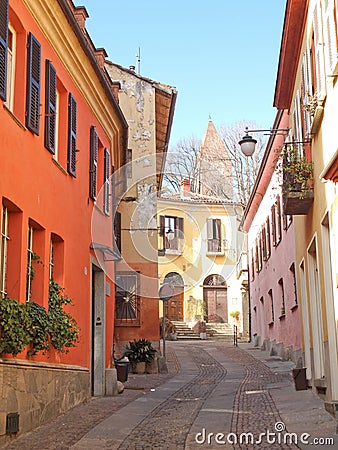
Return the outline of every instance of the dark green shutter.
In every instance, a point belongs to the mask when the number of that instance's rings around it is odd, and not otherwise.
[[[76,143],[77,121],[77,115],[76,100],[70,92],[69,96],[68,111],[68,153],[67,170],[72,176],[76,177]]]
[[[40,87],[41,45],[33,35],[29,32],[28,43],[27,77],[26,109],[26,127],[35,134],[39,135],[40,109]]]
[[[0,3],[0,98],[6,101],[6,94],[7,72],[7,57],[8,35],[8,0],[1,0]]]
[[[46,60],[46,88],[45,111],[45,131],[44,138],[45,146],[51,153],[55,154],[56,127],[56,71],[55,69],[49,60]]]
[[[91,126],[90,133],[90,185],[89,190],[90,190],[89,194],[92,199],[96,201],[97,191],[97,172],[98,150],[98,135],[94,126]]]
[[[110,155],[109,151],[106,147],[104,153],[104,211],[106,215],[109,215],[110,210],[109,205],[110,197],[109,193],[110,187]]]

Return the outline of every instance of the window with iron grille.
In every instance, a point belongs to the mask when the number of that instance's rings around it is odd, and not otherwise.
[[[33,35],[32,33],[29,33],[28,42],[28,53],[27,76],[26,110],[26,127],[35,134],[39,135],[40,113],[40,88],[41,56],[41,46],[37,39]]]
[[[140,299],[138,291],[139,274],[134,272],[117,272],[115,279],[115,318],[124,323],[130,323],[139,324],[140,316]]]
[[[7,208],[3,206],[2,208],[1,223],[1,230],[0,253],[0,294],[3,299],[7,294],[6,285],[7,259],[7,244],[9,240],[8,229],[8,212]]]

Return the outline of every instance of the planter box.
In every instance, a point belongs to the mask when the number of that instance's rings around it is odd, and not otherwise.
[[[306,215],[311,207],[313,203],[314,199],[314,195],[313,190],[304,192],[300,191],[291,191],[284,193],[283,198],[284,213],[288,215]]]

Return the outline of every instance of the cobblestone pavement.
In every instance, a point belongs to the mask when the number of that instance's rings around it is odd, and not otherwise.
[[[142,421],[132,432],[119,448],[120,450],[135,449],[184,449],[186,438],[192,423],[205,400],[218,383],[226,376],[226,369],[220,364],[205,351],[200,348],[192,347],[190,355],[198,368],[199,372],[197,376],[167,399],[166,401],[153,410],[151,414]]]
[[[180,370],[179,364],[174,351],[167,349],[168,374],[144,375],[135,375],[131,374],[125,384],[125,389],[123,394],[113,397],[106,397],[92,398],[89,402],[76,407],[59,417],[50,423],[43,425],[36,429],[16,439],[11,443],[0,447],[9,450],[67,450],[84,436],[89,431],[96,425],[126,405],[150,390],[159,386],[172,377]]]
[[[250,352],[219,341],[186,342],[168,343],[167,352],[168,374],[144,375],[130,375],[124,393],[116,397],[92,399],[89,403],[77,407],[55,420],[17,439],[5,447],[8,450],[57,450],[82,449],[97,450],[101,449],[144,450],[153,448],[165,450],[193,450],[197,449],[210,450],[223,448],[236,450],[275,449],[290,449],[304,448],[282,442],[270,443],[264,437],[261,443],[255,443],[259,433],[285,431],[289,431],[290,419],[285,430],[279,409],[283,403],[276,404],[270,390],[274,385],[281,396],[286,388],[289,396],[295,395],[288,363],[277,362],[283,368],[278,371],[269,369],[267,359],[262,361]],[[242,433],[247,433],[249,442],[220,445],[199,445],[196,440],[196,434],[202,427],[238,437]],[[319,428],[315,418],[307,411],[312,407],[312,411],[318,413],[313,403],[313,397],[303,394],[302,398],[307,397],[309,404],[300,405],[299,411],[304,412],[304,422],[309,427],[314,423]],[[334,430],[324,411],[323,420],[329,426],[324,430]],[[311,446],[311,448],[330,448]]]
[[[267,387],[269,384],[291,381],[291,374],[287,373],[281,374],[275,374],[263,363],[239,348],[227,348],[224,353],[232,360],[244,366],[246,371],[246,374],[236,394],[233,407],[233,414],[231,432],[239,436],[244,433],[252,433],[254,444],[237,444],[233,448],[244,449],[297,449],[297,445],[288,445],[283,442],[283,438],[284,434],[281,433],[281,443],[268,443],[263,435],[268,430],[273,433],[275,433],[287,431],[274,402]],[[257,443],[260,435],[263,436],[261,443]]]

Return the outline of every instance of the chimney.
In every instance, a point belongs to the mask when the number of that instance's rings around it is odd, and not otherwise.
[[[85,30],[85,22],[86,20],[89,16],[84,6],[78,6],[80,7],[75,7],[74,12],[74,16],[79,26],[84,33]]]
[[[188,197],[191,191],[190,188],[190,180],[188,179],[183,179],[181,182],[180,190],[180,194],[181,198],[186,197]]]
[[[117,103],[119,103],[119,90],[121,89],[121,85],[119,81],[114,81],[113,80],[112,85],[113,94]]]
[[[95,51],[95,56],[98,63],[101,69],[105,68],[104,67],[105,62],[105,58],[108,56],[104,48],[97,48]]]

